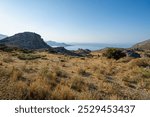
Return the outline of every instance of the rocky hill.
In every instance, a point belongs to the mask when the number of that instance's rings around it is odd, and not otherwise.
[[[53,41],[49,41],[45,42],[50,46],[55,47],[62,47],[71,46],[65,43],[61,43]]]
[[[136,44],[131,48],[137,49],[148,50],[150,50],[150,39],[147,40]]]
[[[7,37],[1,40],[0,39],[0,44],[5,44],[7,46],[13,47],[17,47],[23,49],[45,49],[51,47],[45,43],[41,37],[41,36],[35,33],[29,32],[25,32],[23,33],[19,33],[14,35],[10,37]]]

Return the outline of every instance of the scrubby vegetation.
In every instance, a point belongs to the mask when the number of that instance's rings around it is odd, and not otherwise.
[[[123,50],[114,48],[108,48],[103,54],[104,56],[108,58],[112,58],[117,60],[126,56],[126,54],[121,51]]]
[[[19,56],[18,54],[18,58],[22,60],[32,60],[37,59],[42,57],[40,55],[28,54],[20,54]]]
[[[55,54],[51,54],[47,52],[40,52],[18,51],[8,52],[4,51],[0,51],[0,99],[38,99],[42,100],[49,99],[62,99],[66,100],[71,99],[75,100],[80,99],[128,99],[150,99],[150,59],[147,55],[142,58],[137,58],[125,57],[120,50],[114,49],[108,49],[103,57],[102,51],[92,52],[92,56],[82,57],[73,57],[62,55]],[[140,54],[144,54],[146,53],[141,51]]]

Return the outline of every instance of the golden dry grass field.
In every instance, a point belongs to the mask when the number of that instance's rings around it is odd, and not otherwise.
[[[20,99],[24,100],[31,99],[40,99],[44,100],[47,99],[54,100],[52,99],[65,100],[71,99],[76,100],[117,100],[150,99],[150,57],[140,58],[131,58],[125,57],[118,60],[108,59],[102,56],[100,51],[92,52],[93,57],[75,57],[55,54],[51,54],[47,52],[38,52],[30,53],[26,54],[18,51],[11,52],[6,52],[0,51],[0,99]]]

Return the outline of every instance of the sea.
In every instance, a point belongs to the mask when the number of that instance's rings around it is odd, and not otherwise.
[[[65,48],[69,50],[73,50],[84,49],[88,49],[94,51],[94,50],[98,50],[109,47],[120,48],[128,48],[132,47],[133,44],[131,43],[121,44],[123,43],[119,44],[120,43],[109,44],[95,43],[69,43],[70,46],[66,46]]]

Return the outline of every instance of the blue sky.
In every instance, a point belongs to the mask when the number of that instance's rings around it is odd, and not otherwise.
[[[29,31],[38,33],[46,40],[52,40],[62,42],[81,42],[104,43],[133,43],[148,39],[150,38],[150,0],[0,0],[0,34],[12,35],[19,32]]]

